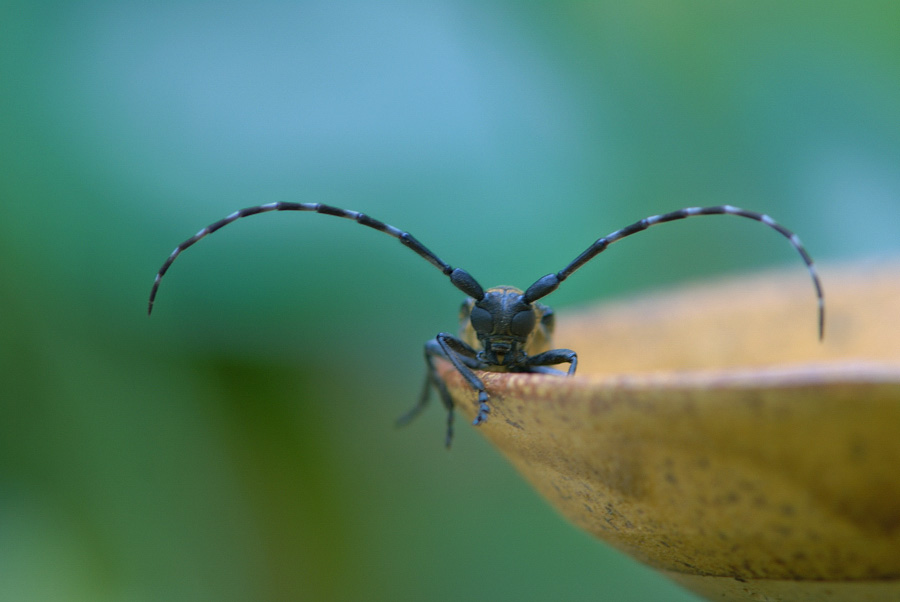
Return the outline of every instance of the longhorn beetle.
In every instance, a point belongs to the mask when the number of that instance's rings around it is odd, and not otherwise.
[[[448,359],[477,394],[478,412],[473,424],[478,425],[486,421],[490,413],[489,396],[482,381],[472,370],[502,372],[549,373],[562,374],[549,366],[569,363],[567,375],[575,374],[577,354],[570,349],[552,349],[550,340],[554,324],[554,310],[537,301],[551,293],[574,272],[615,242],[657,224],[703,215],[733,215],[758,221],[786,237],[805,262],[814,285],[818,303],[818,333],[821,340],[824,333],[824,297],[820,281],[811,258],[796,235],[766,215],[731,206],[692,207],[645,218],[597,240],[563,269],[540,278],[524,291],[510,286],[501,286],[485,290],[466,270],[451,267],[408,233],[361,213],[317,203],[276,202],[239,210],[204,228],[177,246],[160,268],[153,283],[148,304],[148,315],[152,309],[161,280],[178,255],[204,237],[241,218],[272,211],[292,211],[313,212],[349,219],[394,237],[449,277],[451,283],[467,295],[460,314],[461,328],[459,337],[443,332],[425,344],[424,352],[427,369],[426,379],[417,404],[397,422],[404,425],[418,415],[428,402],[432,387],[436,388],[447,410],[446,447],[450,446],[453,433],[454,404],[446,384],[435,368],[434,357]]]

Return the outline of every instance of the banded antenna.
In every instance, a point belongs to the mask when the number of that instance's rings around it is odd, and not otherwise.
[[[484,297],[484,290],[469,273],[459,268],[453,268],[437,256],[410,234],[395,227],[370,217],[366,214],[317,203],[275,202],[241,209],[202,229],[194,235],[177,246],[163,264],[153,282],[148,304],[148,315],[151,313],[161,280],[177,257],[185,250],[212,233],[239,219],[261,213],[276,211],[291,211],[314,212],[353,220],[360,224],[374,229],[396,238],[404,245],[426,260],[450,278],[452,284],[467,295],[478,300]]]
[[[824,336],[824,299],[823,290],[813,261],[796,234],[779,224],[767,215],[727,205],[720,206],[684,208],[673,212],[647,217],[597,240],[562,270],[554,274],[549,274],[539,279],[526,290],[524,297],[526,302],[530,303],[551,293],[567,278],[574,272],[603,251],[612,243],[642,231],[657,224],[705,215],[733,215],[758,221],[770,227],[786,238],[801,256],[813,281],[818,305],[818,333],[820,341]]]

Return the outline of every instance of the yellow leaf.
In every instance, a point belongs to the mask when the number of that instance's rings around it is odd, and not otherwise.
[[[600,306],[571,315],[561,311],[556,345],[578,352],[578,375],[572,378],[545,375],[480,373],[491,396],[491,418],[478,428],[538,491],[576,525],[712,600],[900,600],[900,263],[836,266],[821,270],[827,306],[825,341],[817,339],[815,295],[801,270],[749,277]],[[448,364],[441,367],[461,413],[474,418],[474,394]]]

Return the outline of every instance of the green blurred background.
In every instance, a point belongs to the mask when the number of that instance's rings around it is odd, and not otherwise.
[[[485,285],[524,285],[566,264],[594,239],[643,216],[686,206],[726,202],[769,213],[798,232],[818,262],[900,252],[900,2],[881,2],[286,2],[62,2],[5,0],[0,13],[0,599],[13,601],[376,600],[695,600],[667,581],[567,524],[461,419],[453,450],[443,449],[444,413],[436,405],[405,430],[391,423],[414,403],[423,375],[421,344],[441,330],[454,330],[460,295],[435,269],[389,238],[342,220],[306,214],[264,215],[238,223],[186,252],[166,277],[152,320],[144,307],[154,273],[178,241],[240,207],[279,200],[328,203],[365,212],[411,232],[451,264],[469,269]],[[706,218],[655,229],[612,248],[548,299],[564,320],[566,307],[709,275],[784,264],[806,273],[785,240],[746,219]]]

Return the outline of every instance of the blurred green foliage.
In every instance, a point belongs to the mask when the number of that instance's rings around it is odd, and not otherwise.
[[[442,449],[444,413],[436,407],[408,429],[392,429],[392,420],[414,403],[422,377],[421,344],[441,330],[453,330],[460,294],[434,269],[389,238],[328,217],[286,214],[249,219],[203,242],[181,258],[164,281],[152,320],[143,313],[153,274],[177,242],[239,207],[278,200],[323,202],[363,211],[411,232],[451,264],[469,269],[484,285],[525,285],[568,262],[594,239],[641,217],[685,206],[728,202],[768,213],[798,231],[817,261],[897,252],[900,247],[900,4],[893,2],[365,3],[66,2],[7,0],[0,9],[0,204],[0,600],[597,600],[694,599],[657,575],[563,522],[470,427],[461,424],[452,452]],[[791,262],[804,272],[787,244],[754,223],[713,218],[660,228],[615,247],[549,298],[564,319],[566,306],[709,274]]]

